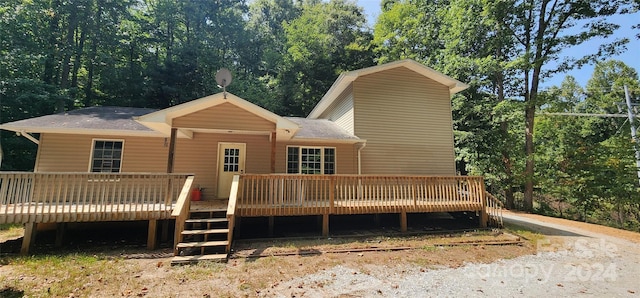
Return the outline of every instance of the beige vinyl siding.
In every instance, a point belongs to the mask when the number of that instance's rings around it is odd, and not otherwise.
[[[229,130],[248,131],[275,131],[275,123],[274,123],[238,107],[230,103],[224,103],[219,105],[212,107],[173,119],[173,126],[180,128],[192,128],[215,129]]]
[[[352,144],[338,143],[339,144],[332,143],[291,142],[278,142],[276,145],[276,173],[286,173],[287,146],[312,147],[328,147],[335,148],[336,160],[335,166],[336,168],[336,174],[357,174],[357,154],[356,145]]]
[[[270,172],[270,160],[271,144],[267,135],[218,134],[204,133],[199,133],[195,132],[192,139],[178,139],[176,146],[174,172],[179,173],[191,173],[195,174],[194,186],[199,186],[203,188],[203,199],[206,200],[217,198],[218,162],[218,142],[233,143],[246,143],[245,173],[265,174]]]
[[[41,172],[88,172],[90,163],[93,140],[124,140],[124,147],[122,159],[121,172],[165,172],[168,149],[165,145],[164,138],[150,137],[130,137],[90,135],[58,134],[45,133],[41,135],[36,164],[36,171]]]
[[[354,120],[353,97],[353,89],[351,85],[350,87],[346,88],[343,92],[334,103],[328,108],[326,112],[321,115],[320,118],[328,119],[334,122],[339,126],[344,129],[349,133],[354,134]]]
[[[354,92],[354,131],[357,136],[368,141],[362,152],[362,174],[411,174],[434,175],[455,175],[454,147],[450,95],[447,87],[403,67],[359,77],[353,84]]]

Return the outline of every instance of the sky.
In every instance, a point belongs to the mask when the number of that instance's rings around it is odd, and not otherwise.
[[[640,40],[635,36],[640,33],[640,29],[631,29],[632,26],[640,23],[640,12],[633,14],[615,16],[609,20],[622,26],[616,32],[613,37],[607,40],[615,40],[617,38],[627,37],[631,40],[627,45],[627,51],[619,55],[613,56],[608,58],[622,61],[629,66],[634,68],[639,72],[640,68]],[[564,79],[566,75],[572,75],[584,87],[591,76],[593,71],[594,65],[586,65],[579,69],[575,69],[569,72],[557,74],[541,84],[542,88],[547,88],[555,85],[559,86]],[[381,11],[380,4],[381,0],[357,0],[358,5],[363,7],[369,23],[372,27]],[[605,40],[599,39],[566,50],[561,53],[561,56],[577,57],[585,54],[594,52],[601,43]]]

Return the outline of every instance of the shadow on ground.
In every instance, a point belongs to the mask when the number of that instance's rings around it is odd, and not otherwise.
[[[173,256],[173,240],[170,236],[165,242],[161,242],[157,250],[150,251],[146,249],[148,223],[144,221],[139,222],[114,222],[80,223],[68,224],[66,232],[63,239],[62,246],[55,246],[56,233],[55,229],[48,229],[44,226],[45,230],[38,231],[35,241],[30,251],[31,255],[48,255],[92,254],[109,258],[113,257],[129,259],[140,259],[161,258]],[[22,242],[22,237],[9,240],[0,243],[0,256],[7,256],[18,255]],[[173,225],[169,230],[169,235],[173,235]]]
[[[321,236],[322,226],[322,216],[291,216],[289,217],[277,217],[273,219],[273,234],[269,236],[269,219],[265,217],[242,218],[236,225],[235,239],[274,238],[303,237],[314,237]],[[364,214],[362,215],[331,215],[329,224],[330,236],[366,236],[396,234],[400,234],[400,216],[396,214]],[[408,221],[407,234],[455,230],[473,229],[478,227],[477,218],[457,219],[446,213],[416,213],[407,215]]]
[[[17,298],[24,297],[24,291],[15,289],[16,288],[10,287],[6,287],[0,290],[0,297],[7,298]]]

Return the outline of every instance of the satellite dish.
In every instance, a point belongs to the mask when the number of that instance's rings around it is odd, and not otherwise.
[[[215,78],[218,85],[218,87],[223,88],[223,93],[225,100],[226,98],[226,88],[232,81],[232,77],[231,73],[228,69],[224,68],[222,68],[216,72]]]

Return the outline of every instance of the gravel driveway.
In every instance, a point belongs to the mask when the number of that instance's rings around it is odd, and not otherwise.
[[[313,274],[283,282],[274,287],[261,292],[264,296],[286,297],[486,297],[492,296],[507,297],[552,297],[586,295],[596,297],[632,297],[640,295],[640,244],[616,237],[615,229],[607,230],[609,234],[598,233],[588,228],[572,226],[552,222],[511,213],[506,213],[505,221],[527,227],[546,235],[546,239],[539,244],[537,254],[505,260],[490,264],[467,264],[458,268],[426,268],[415,266],[391,266],[369,265],[356,269],[339,265]]]

